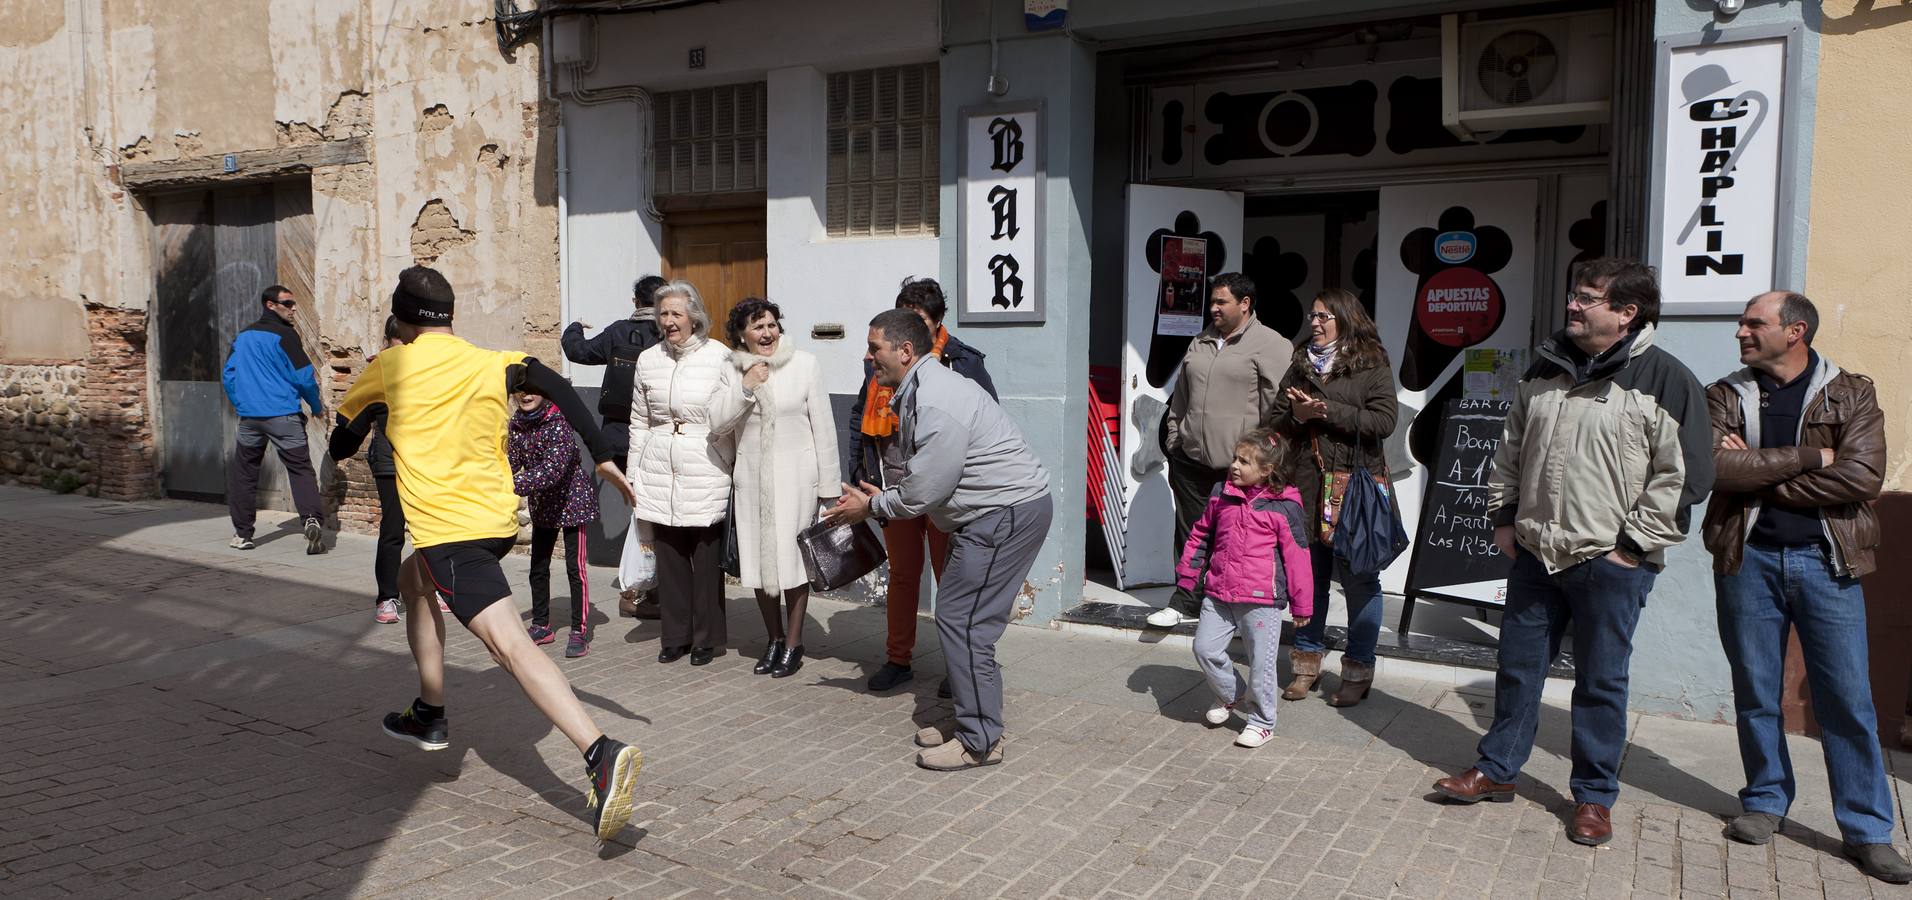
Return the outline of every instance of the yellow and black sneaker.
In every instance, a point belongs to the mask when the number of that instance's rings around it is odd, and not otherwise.
[[[413,744],[427,751],[443,750],[449,746],[447,718],[441,714],[427,722],[419,715],[416,702],[401,713],[388,713],[383,720],[383,731],[390,737]]]
[[[587,768],[592,781],[587,797],[586,807],[592,814],[592,821],[598,840],[607,841],[623,829],[632,816],[634,784],[642,765],[642,754],[636,747],[605,738],[600,751],[598,764]]]

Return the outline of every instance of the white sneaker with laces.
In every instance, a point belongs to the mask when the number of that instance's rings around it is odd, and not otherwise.
[[[1253,725],[1247,725],[1241,732],[1234,742],[1237,746],[1248,748],[1258,748],[1272,739],[1273,730]]]
[[[393,624],[399,621],[398,605],[396,600],[388,599],[377,602],[375,613],[375,621],[381,624]]]
[[[1210,708],[1206,713],[1205,718],[1209,724],[1219,726],[1224,724],[1231,718],[1234,702],[1228,703],[1218,703]]]
[[[255,543],[249,538],[236,535],[228,543],[229,548],[240,550],[250,550],[255,549]]]
[[[1171,607],[1163,607],[1148,616],[1146,620],[1149,625],[1161,628],[1171,628],[1184,624],[1196,622],[1196,618],[1188,616]]]

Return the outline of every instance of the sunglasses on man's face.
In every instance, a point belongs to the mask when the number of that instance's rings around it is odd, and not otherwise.
[[[289,309],[297,307],[297,301],[293,299],[280,299],[267,302]]]

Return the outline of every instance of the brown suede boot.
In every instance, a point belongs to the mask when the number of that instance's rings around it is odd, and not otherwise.
[[[1290,654],[1293,678],[1281,695],[1284,700],[1302,700],[1314,686],[1320,675],[1323,653],[1294,650]]]
[[[1357,705],[1365,699],[1371,688],[1374,675],[1374,666],[1344,659],[1340,684],[1330,701],[1331,705],[1337,707],[1351,707]]]

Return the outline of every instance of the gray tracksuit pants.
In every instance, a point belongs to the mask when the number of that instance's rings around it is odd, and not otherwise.
[[[983,754],[1002,737],[1002,682],[994,653],[1036,556],[1048,534],[1053,514],[1052,498],[1046,495],[1016,505],[991,511],[950,533],[947,561],[937,592],[935,617],[947,666],[957,724],[957,738],[973,753]]]
[[[1193,648],[1199,666],[1218,698],[1225,703],[1253,698],[1253,709],[1245,702],[1238,703],[1234,709],[1251,725],[1272,730],[1276,724],[1278,688],[1277,657],[1285,609],[1272,606],[1228,603],[1206,598],[1202,602]],[[1230,640],[1237,634],[1241,635],[1250,663],[1250,679],[1243,680],[1228,653]]]

